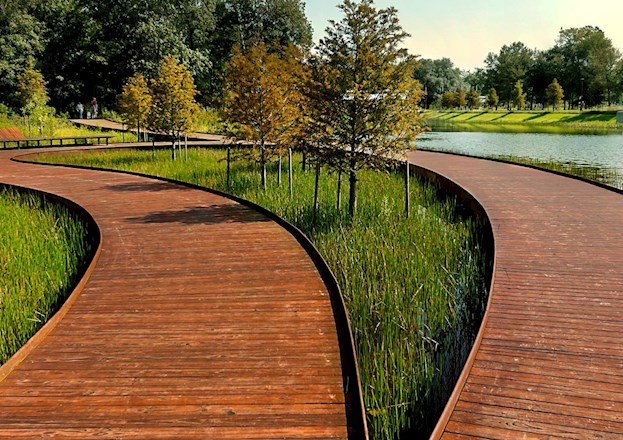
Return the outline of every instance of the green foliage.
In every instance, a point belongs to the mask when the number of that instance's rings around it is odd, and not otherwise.
[[[459,89],[456,93],[455,95],[456,99],[456,106],[460,108],[465,108],[467,102],[466,99],[466,95],[464,91],[465,90]]]
[[[225,102],[223,113],[226,120],[237,126],[235,139],[249,141],[254,145],[253,149],[246,150],[247,155],[263,165],[273,156],[279,152],[288,131],[300,116],[300,106],[301,99],[297,81],[302,75],[303,67],[298,50],[292,46],[284,48],[280,51],[269,51],[269,47],[261,41],[249,42],[245,51],[238,47],[234,50],[234,54],[227,67],[228,72]]]
[[[28,1],[11,1],[3,0],[0,5],[0,102],[5,102],[16,107],[17,101],[15,95],[18,85],[18,77],[26,68],[34,64],[44,48],[44,40],[41,34],[41,24],[31,13]]]
[[[445,91],[441,97],[440,103],[441,107],[445,109],[449,109],[457,107],[457,98],[455,93],[451,91]]]
[[[495,89],[496,88],[490,88],[487,97],[487,103],[490,108],[495,107],[497,108],[499,100],[499,98]]]
[[[328,159],[332,167],[348,174],[350,182],[349,210],[354,214],[357,206],[357,172],[362,169],[386,166],[389,159],[401,154],[411,146],[415,137],[421,130],[418,124],[419,116],[420,84],[411,78],[416,62],[401,45],[408,35],[400,26],[396,8],[375,9],[371,0],[356,2],[345,0],[340,7],[344,14],[342,20],[332,23],[326,30],[326,36],[321,40],[311,61],[311,80],[307,90],[309,109],[309,121],[316,136],[315,143],[331,153]]]
[[[414,70],[413,77],[421,83],[426,93],[425,98],[425,107],[428,108],[433,103],[441,99],[443,92],[449,90],[456,90],[464,88],[465,84],[461,70],[455,66],[449,58],[443,58],[438,60],[426,59],[419,60]]]
[[[318,248],[336,275],[346,302],[354,335],[371,437],[375,439],[426,438],[438,418],[461,370],[477,331],[486,301],[484,286],[484,254],[478,239],[482,233],[474,219],[461,216],[454,198],[440,199],[436,188],[425,182],[415,182],[411,187],[411,199],[418,214],[406,219],[403,204],[404,192],[403,177],[395,173],[362,171],[361,207],[357,218],[353,219],[345,209],[336,209],[336,174],[322,173],[320,183],[320,207],[315,222],[311,207],[314,191],[314,175],[301,170],[298,156],[295,168],[295,191],[293,197],[286,186],[277,186],[276,166],[269,167],[269,191],[262,191],[258,174],[247,163],[233,163],[231,190],[234,194],[257,203],[285,218],[306,233]],[[42,160],[130,170],[172,178],[226,191],[225,151],[190,150],[191,160],[183,163],[168,161],[164,152],[157,152],[155,161],[148,152],[122,150],[72,155],[42,157]]]
[[[480,99],[480,97],[477,91],[473,89],[472,89],[468,92],[467,97],[467,107],[470,109],[475,109],[479,108],[481,104]]]
[[[135,128],[139,129],[139,138],[140,136],[140,128],[145,122],[151,110],[152,104],[152,98],[147,81],[141,74],[137,74],[129,79],[123,88],[122,92],[118,98],[118,106],[124,121],[129,128]]]
[[[37,196],[26,196],[10,190],[0,190],[0,357],[0,365],[7,361],[57,310],[75,285],[89,251],[86,226],[62,207],[48,202]]]
[[[525,105],[526,94],[523,90],[523,84],[521,80],[518,80],[515,84],[512,95],[512,103],[516,106],[518,110],[521,110]]]
[[[16,94],[22,106],[22,108],[29,109],[40,106],[44,106],[49,100],[46,88],[46,83],[41,73],[35,69],[31,64],[18,77],[17,92]]]
[[[193,125],[193,118],[200,109],[195,100],[196,90],[193,79],[188,69],[171,56],[167,56],[162,61],[159,75],[150,81],[151,101],[151,107],[146,124],[151,130],[168,135],[172,142],[186,132],[190,131]],[[175,154],[173,149],[173,158]]]
[[[563,96],[564,98],[564,93],[562,88],[555,78],[549,86],[548,86],[546,91],[547,97],[547,104],[552,106],[552,110],[556,110],[559,105],[562,104]]]

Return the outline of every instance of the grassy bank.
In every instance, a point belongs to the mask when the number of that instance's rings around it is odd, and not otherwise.
[[[55,313],[71,291],[85,263],[89,250],[86,225],[61,206],[47,202],[37,195],[23,195],[14,191],[0,189],[0,364],[5,362]]]
[[[574,133],[589,131],[604,131],[623,132],[623,124],[616,125],[616,111],[518,111],[429,111],[424,114],[432,127],[437,128],[477,129],[477,131],[546,132],[563,133],[567,132]]]
[[[49,137],[82,136],[88,136],[102,134],[114,135],[115,137],[109,142],[122,142],[122,137],[121,133],[113,132],[106,132],[83,127],[78,127],[71,123],[68,119],[54,116],[47,118],[42,126],[38,127],[32,121],[29,129],[28,121],[26,118],[15,115],[9,115],[0,113],[0,128],[4,128],[17,127],[26,138]],[[59,142],[54,143],[59,145]]]
[[[358,218],[353,221],[349,220],[346,206],[336,209],[337,176],[322,173],[320,207],[317,221],[313,222],[312,205],[315,173],[302,171],[298,157],[295,164],[295,195],[291,197],[285,184],[278,186],[274,164],[269,170],[269,191],[261,192],[259,173],[255,166],[240,162],[233,164],[231,192],[266,207],[299,227],[312,239],[334,272],[345,296],[354,334],[370,428],[374,439],[413,438],[417,432],[423,437],[433,427],[462,367],[478,328],[486,300],[484,273],[486,264],[481,245],[481,229],[476,220],[463,214],[453,198],[442,199],[436,188],[424,182],[414,183],[411,188],[413,215],[408,220],[403,211],[404,190],[401,176],[394,173],[362,172]],[[58,156],[45,155],[40,160],[128,170],[172,178],[226,191],[225,151],[191,149],[188,161],[171,162],[169,151],[157,151],[153,160],[150,152],[130,151],[108,151]]]

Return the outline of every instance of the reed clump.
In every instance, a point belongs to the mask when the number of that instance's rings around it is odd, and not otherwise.
[[[91,247],[88,237],[88,226],[64,207],[48,201],[38,194],[26,194],[10,189],[0,189],[0,364],[5,363],[58,309],[72,290],[86,263]]]
[[[107,151],[58,156],[46,155],[39,160],[126,170],[170,178],[229,192],[259,204],[283,217],[306,233],[318,248],[334,272],[345,298],[354,335],[370,431],[373,439],[405,439],[430,433],[452,389],[477,333],[486,302],[486,282],[487,258],[482,240],[482,226],[477,219],[465,213],[454,198],[442,194],[438,188],[424,180],[411,184],[412,213],[409,219],[404,215],[404,177],[392,172],[362,172],[357,218],[349,218],[347,206],[337,207],[337,175],[322,172],[320,178],[320,200],[317,215],[313,214],[314,172],[302,170],[299,156],[294,162],[294,194],[290,196],[285,160],[283,183],[278,185],[276,164],[269,168],[268,191],[261,190],[260,174],[254,165],[237,161],[232,165],[231,186],[227,188],[225,151],[192,149],[187,160],[171,161],[167,151],[140,151]]]

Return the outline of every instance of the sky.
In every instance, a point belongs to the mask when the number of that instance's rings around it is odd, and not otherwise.
[[[412,36],[405,43],[411,53],[426,58],[436,59],[448,56],[460,69],[469,70],[483,66],[483,61],[489,52],[498,53],[502,45],[520,41],[530,48],[544,50],[553,46],[561,28],[581,27],[587,25],[598,26],[613,42],[614,46],[623,51],[623,2],[618,0],[407,0],[375,0],[376,8],[396,7],[402,27]],[[337,6],[342,0],[305,0],[307,16],[313,26],[315,43],[323,36],[329,20],[339,20],[343,16]]]

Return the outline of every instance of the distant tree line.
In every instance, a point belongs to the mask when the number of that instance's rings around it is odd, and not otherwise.
[[[458,95],[462,92],[468,94],[474,91],[485,100],[480,104],[492,107],[502,105],[508,108],[544,108],[548,106],[570,108],[583,108],[619,102],[623,93],[623,60],[620,52],[599,28],[591,26],[579,28],[561,29],[553,47],[543,51],[530,49],[520,42],[504,45],[498,53],[489,53],[484,62],[484,67],[471,72],[464,72],[453,65],[452,61],[446,58],[438,60],[422,59],[414,71],[414,77],[422,83],[427,94],[424,100],[426,107],[435,104],[443,108],[460,107],[471,108],[470,102],[463,103]],[[497,100],[490,93],[494,89]]]
[[[68,111],[78,102],[95,97],[106,106],[112,106],[123,84],[137,72],[149,78],[157,74],[161,60],[167,55],[172,55],[190,69],[197,85],[198,99],[202,104],[213,104],[221,100],[226,66],[235,45],[243,45],[252,37],[262,38],[267,44],[294,44],[309,47],[312,41],[311,26],[305,16],[303,3],[299,0],[143,0],[0,0],[0,102],[17,109],[20,103],[16,92],[19,75],[33,64],[46,80],[51,105],[59,110]]]

